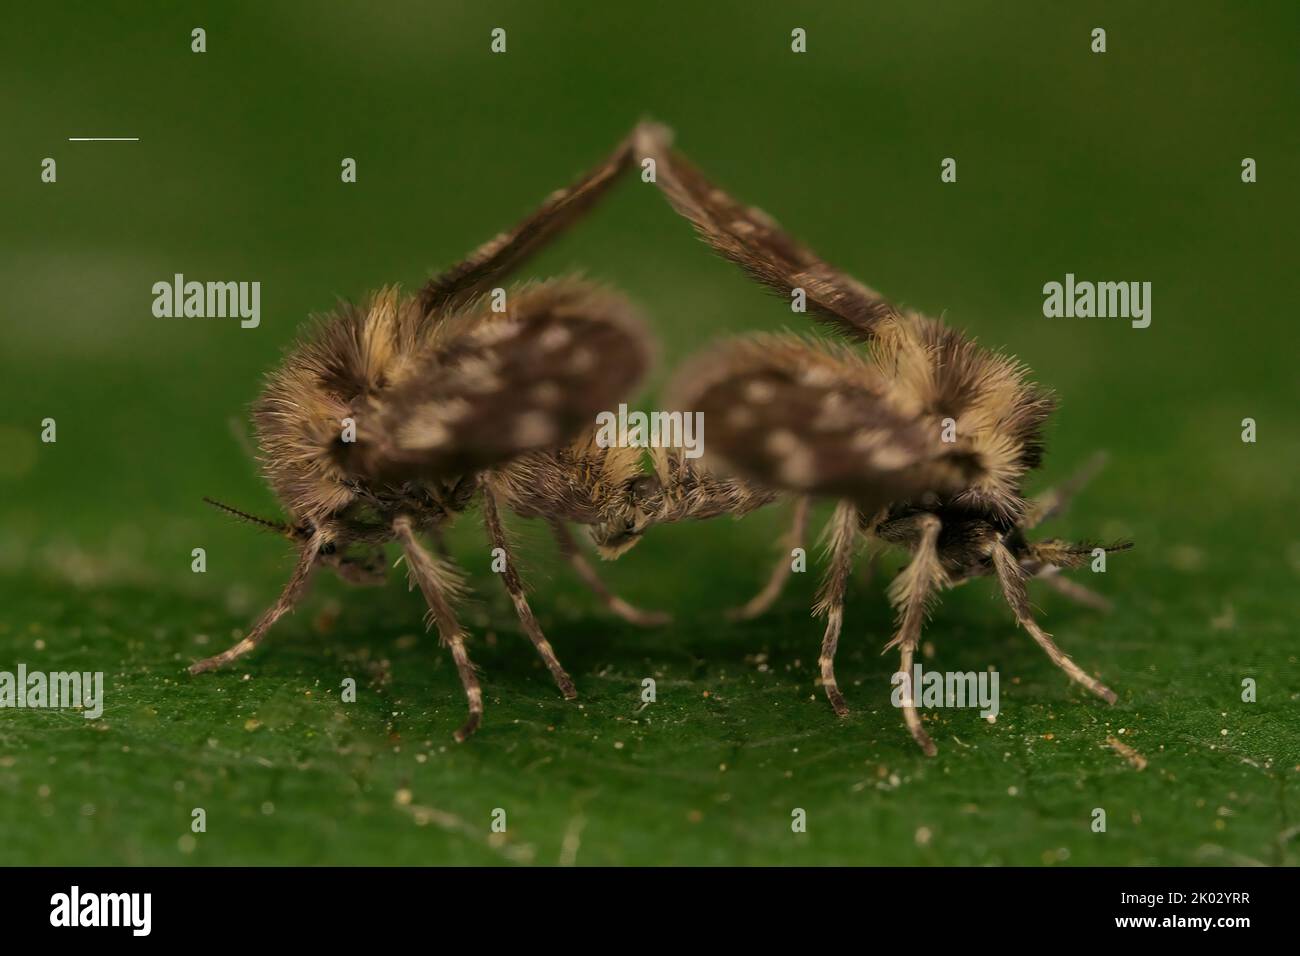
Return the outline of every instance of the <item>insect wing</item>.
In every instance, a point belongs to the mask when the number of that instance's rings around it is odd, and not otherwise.
[[[356,441],[339,449],[347,469],[361,476],[392,481],[458,475],[499,464],[527,452],[556,447],[594,423],[597,413],[615,406],[634,389],[652,361],[649,342],[630,304],[617,294],[583,281],[559,280],[512,290],[506,311],[493,313],[486,301],[474,313],[450,318],[438,346],[415,364],[394,387],[374,397],[359,416]]]
[[[887,397],[887,384],[869,363],[845,350],[814,344],[788,335],[734,339],[687,363],[670,390],[673,407],[703,414],[705,454],[768,486],[809,494],[847,498],[867,510],[930,492],[949,493],[963,489],[978,467],[973,455],[942,440],[939,430],[919,415],[899,407]]]
[[[425,315],[451,311],[488,289],[519,266],[540,247],[585,215],[605,193],[630,161],[631,141],[625,138],[605,160],[567,187],[555,191],[535,210],[514,226],[483,244],[462,261],[427,283],[420,293],[420,305]]]
[[[640,157],[655,159],[655,180],[675,210],[690,221],[702,238],[720,254],[738,265],[750,276],[788,299],[797,288],[803,290],[808,308],[851,337],[864,340],[872,337],[877,323],[897,310],[886,300],[854,278],[833,267],[788,235],[770,216],[755,207],[744,205],[707,180],[683,155],[670,147],[670,133],[663,127],[645,123],[636,130],[635,144]]]

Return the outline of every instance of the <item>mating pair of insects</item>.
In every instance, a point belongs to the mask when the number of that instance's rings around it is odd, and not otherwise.
[[[901,672],[910,675],[925,615],[939,590],[994,574],[1016,619],[1066,674],[1109,703],[1116,696],[1063,653],[1032,616],[1025,580],[1039,577],[1083,603],[1102,605],[1105,599],[1055,574],[1088,563],[1092,545],[1028,540],[1024,532],[1060,511],[1093,467],[1057,491],[1026,499],[1021,480],[1041,463],[1044,425],[1055,403],[1016,360],[980,347],[953,328],[896,306],[787,236],[769,216],[716,188],[674,149],[667,128],[639,125],[604,162],[408,298],[389,288],[322,319],[271,375],[253,411],[264,473],[290,516],[286,522],[263,521],[224,505],[226,510],[277,530],[296,544],[298,560],[280,596],[236,645],[191,667],[196,674],[227,664],[258,647],[271,627],[303,597],[313,571],[327,564],[352,583],[382,583],[386,573],[384,546],[395,539],[463,684],[470,714],[455,739],[466,739],[482,721],[482,693],[455,610],[465,583],[441,544],[441,528],[479,499],[490,544],[506,557],[502,578],[523,627],[566,699],[577,693],[530,608],[501,519],[502,509],[548,522],[571,566],[611,612],[642,625],[666,620],[628,604],[604,587],[568,529],[581,525],[603,559],[623,555],[653,524],[740,514],[793,497],[792,548],[803,540],[812,498],[837,501],[828,529],[828,565],[815,609],[827,619],[819,661],[821,683],[837,715],[848,713],[833,672],[847,582],[861,538],[907,549],[912,559],[889,586]],[[668,391],[670,407],[701,412],[708,426],[707,455],[695,461],[677,449],[609,447],[596,441],[596,415],[626,400],[650,365],[651,343],[632,305],[606,288],[571,277],[510,289],[505,311],[494,311],[488,294],[527,258],[591,208],[626,169],[648,170],[669,202],[713,249],[788,301],[798,299],[839,337],[834,343],[787,334],[741,337],[717,344],[686,364]],[[775,600],[792,568],[784,554],[763,590],[738,612],[741,618],[758,615]],[[927,755],[936,752],[912,701],[904,695],[905,724]],[[432,538],[437,557],[420,542]]]

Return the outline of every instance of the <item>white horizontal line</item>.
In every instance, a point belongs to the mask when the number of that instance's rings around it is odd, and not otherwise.
[[[140,137],[69,137],[69,142],[138,142]]]

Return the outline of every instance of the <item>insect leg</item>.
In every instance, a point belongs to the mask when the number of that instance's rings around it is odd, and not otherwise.
[[[1070,502],[1104,466],[1109,458],[1105,452],[1098,452],[1089,459],[1076,473],[1056,487],[1048,490],[1035,497],[1030,502],[1019,527],[1030,529],[1062,512]]]
[[[486,484],[483,488],[483,507],[485,524],[492,549],[500,548],[505,555],[505,568],[501,575],[506,588],[510,594],[517,614],[523,627],[565,698],[572,699],[577,696],[576,688],[558,660],[553,648],[544,635],[527,601],[524,589],[500,521],[496,498]]]
[[[450,602],[460,591],[460,578],[449,563],[436,561],[421,545],[414,535],[409,517],[400,516],[393,522],[393,530],[403,548],[408,568],[408,582],[418,585],[429,607],[429,615],[439,631],[440,640],[451,652],[468,701],[469,716],[466,721],[453,735],[461,743],[479,727],[483,712],[482,692],[473,665],[469,659],[464,641],[464,633],[455,616]]]
[[[289,580],[274,604],[266,610],[246,636],[234,645],[221,653],[197,662],[189,667],[189,672],[195,675],[216,669],[254,650],[262,641],[272,625],[293,608],[305,592],[317,557],[318,549],[313,543],[303,549]]]
[[[819,657],[819,665],[823,687],[836,714],[842,717],[848,715],[848,708],[838,687],[834,673],[834,659],[843,622],[844,595],[852,566],[854,544],[858,529],[858,512],[856,506],[848,502],[840,502],[828,526],[830,562],[814,610],[815,614],[826,614],[827,622]]]
[[[889,596],[898,613],[897,632],[884,650],[896,646],[900,648],[900,672],[906,675],[908,692],[904,698],[902,707],[905,723],[914,739],[927,756],[934,756],[938,750],[922,725],[916,706],[915,696],[918,689],[912,685],[913,662],[927,608],[944,577],[937,553],[937,542],[941,527],[940,519],[930,514],[923,514],[914,519],[920,531],[911,561],[890,585]]]
[[[867,554],[865,560],[861,566],[861,571],[859,576],[864,584],[869,584],[875,579],[880,560],[880,553],[876,548],[872,547]]]
[[[448,560],[452,557],[447,544],[441,525],[433,525],[429,530],[429,534],[435,550],[441,559]]]
[[[1043,649],[1057,666],[1066,672],[1071,678],[1108,703],[1116,703],[1117,697],[1115,693],[1085,672],[1055,644],[1051,636],[1042,630],[1033,617],[1024,582],[1024,573],[1009,550],[999,540],[993,543],[992,556],[1005,599],[1019,622]]]
[[[609,590],[581,551],[567,528],[561,521],[551,521],[551,527],[555,538],[563,554],[580,579],[604,604],[608,610],[626,621],[641,626],[659,626],[671,622],[671,615],[657,611],[646,611],[631,604]]]
[[[791,550],[803,545],[807,526],[810,503],[808,496],[800,496],[795,501],[791,525],[787,533],[781,540],[782,552],[764,588],[743,606],[728,611],[728,617],[734,620],[747,620],[755,618],[769,609],[779,595],[792,573]]]
[[[1044,582],[1050,588],[1081,605],[1109,614],[1115,607],[1109,599],[1087,587],[1080,584],[1053,571],[1048,573],[1040,573],[1036,577]]]

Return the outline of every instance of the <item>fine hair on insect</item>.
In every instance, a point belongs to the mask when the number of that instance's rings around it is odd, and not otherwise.
[[[1066,657],[1032,615],[1025,582],[1036,577],[1082,603],[1103,607],[1105,600],[1056,573],[1086,565],[1095,546],[1026,538],[1026,532],[1062,510],[1098,463],[1058,490],[1026,499],[1020,484],[1042,462],[1042,428],[1055,403],[1014,359],[988,350],[935,320],[898,308],[794,241],[761,211],[741,204],[710,183],[672,147],[669,131],[644,122],[595,168],[409,297],[390,287],[318,320],[270,376],[253,410],[261,468],[289,516],[284,522],[260,519],[225,504],[218,507],[278,532],[296,545],[297,561],[279,596],[235,646],[190,667],[195,674],[221,667],[258,647],[271,627],[303,598],[314,570],[327,564],[352,584],[382,583],[386,575],[385,545],[394,540],[464,687],[470,715],[454,736],[462,741],[481,724],[483,695],[456,611],[466,583],[442,543],[442,531],[458,514],[479,503],[489,546],[505,559],[500,575],[524,630],[566,699],[578,693],[531,610],[502,519],[502,511],[547,522],[571,568],[612,613],[639,625],[666,624],[667,616],[632,606],[604,586],[569,529],[580,526],[604,559],[620,557],[654,524],[747,513],[781,499],[792,499],[791,547],[803,540],[813,499],[836,501],[827,531],[828,565],[815,610],[827,618],[819,661],[820,680],[837,715],[848,713],[833,672],[847,585],[862,540],[903,548],[911,560],[890,586],[901,672],[910,674],[924,619],[938,592],[982,575],[995,577],[1015,619],[1071,678],[1111,703],[1116,695]],[[739,337],[716,344],[682,365],[669,389],[670,407],[700,412],[708,423],[706,455],[698,462],[669,447],[641,450],[597,441],[596,417],[632,395],[653,361],[651,340],[635,307],[603,285],[572,277],[501,287],[526,259],[588,211],[625,171],[651,167],[655,184],[711,247],[778,295],[804,295],[809,311],[840,337],[833,343],[792,334]],[[761,591],[732,616],[753,618],[772,604],[791,572],[784,556]],[[936,751],[909,696],[902,709],[906,725],[927,755]]]
[[[849,713],[834,672],[847,585],[860,540],[904,549],[912,558],[887,589],[896,613],[895,633],[884,649],[899,648],[899,672],[909,682],[924,620],[939,591],[981,576],[994,576],[1016,620],[1070,678],[1110,704],[1115,693],[1078,666],[1035,621],[1024,582],[1036,576],[1075,601],[1104,608],[1106,599],[1056,573],[1087,565],[1097,545],[1049,540],[1030,542],[1025,533],[1059,512],[1103,463],[1099,455],[1063,487],[1027,500],[1020,491],[1024,478],[1043,462],[1043,427],[1056,404],[1050,394],[1029,380],[1027,368],[1010,357],[988,350],[938,321],[901,308],[827,263],[786,234],[765,212],[739,203],[709,181],[652,129],[642,132],[647,144],[656,143],[658,181],[670,203],[712,248],[787,301],[801,293],[808,310],[841,339],[829,343],[788,334],[748,336],[723,342],[689,361],[677,372],[669,406],[698,410],[710,424],[706,456],[767,489],[837,501],[827,532],[829,560],[815,610],[827,618],[819,658],[820,681],[837,715]],[[915,687],[902,698],[903,721],[927,756],[937,751],[916,710]],[[798,507],[791,534],[801,534],[807,510]],[[1101,549],[1114,552],[1132,546],[1118,542]]]
[[[667,616],[635,608],[603,586],[569,529],[583,526],[602,558],[625,554],[653,522],[748,512],[776,496],[740,478],[717,478],[672,453],[659,454],[648,473],[642,449],[598,443],[595,418],[631,394],[651,363],[651,344],[636,311],[620,294],[573,276],[503,288],[497,285],[558,232],[581,216],[633,162],[633,137],[628,137],[607,159],[571,186],[552,193],[539,209],[410,296],[384,288],[362,306],[346,305],[316,321],[269,378],[252,411],[262,471],[290,517],[284,522],[256,518],[226,504],[217,507],[282,534],[296,545],[297,561],[279,596],[236,645],[189,668],[195,675],[228,664],[258,647],[272,626],[301,600],[316,569],[327,564],[352,584],[382,583],[386,575],[385,544],[398,542],[409,578],[427,602],[429,619],[453,657],[468,701],[469,717],[454,735],[462,741],[479,727],[483,696],[456,611],[465,580],[440,542],[446,524],[478,501],[489,545],[505,559],[500,575],[525,632],[566,699],[577,692],[530,608],[501,516],[503,510],[548,522],[568,563],[614,614],[641,625],[663,624]]]

